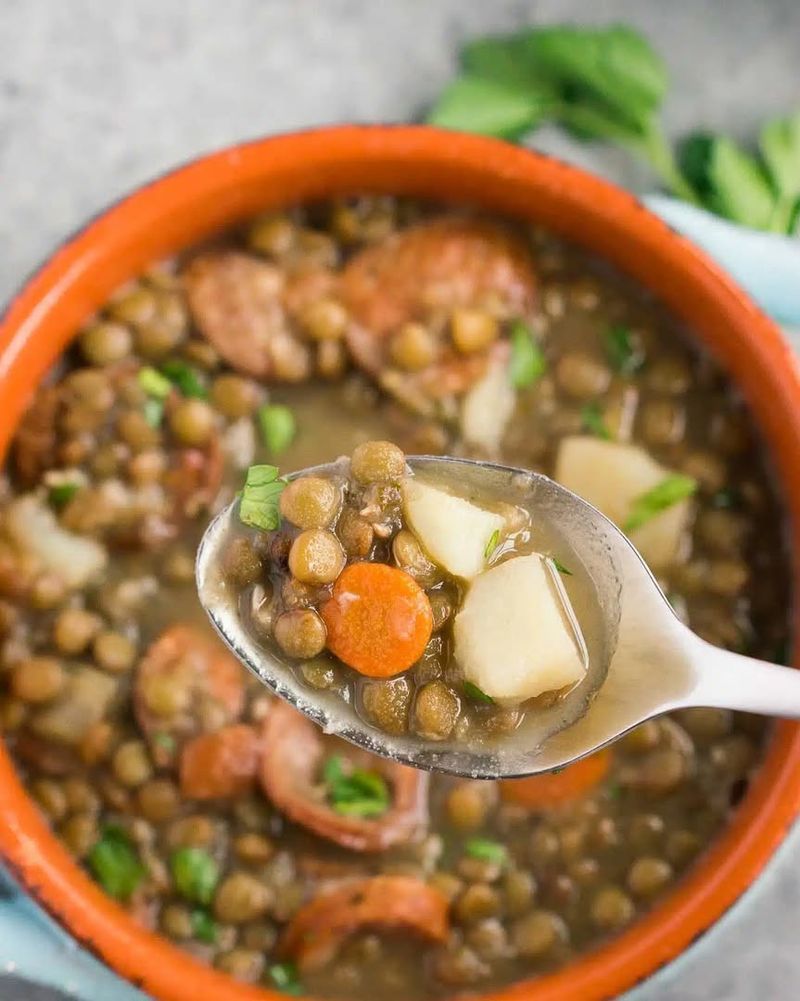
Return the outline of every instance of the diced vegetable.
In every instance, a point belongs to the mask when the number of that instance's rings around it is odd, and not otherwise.
[[[455,656],[468,680],[488,696],[501,704],[515,705],[546,692],[555,691],[574,685],[584,677],[585,666],[542,555],[515,557],[475,577],[454,624]]]
[[[389,788],[383,776],[377,772],[360,769],[345,770],[343,758],[339,755],[334,755],[327,760],[323,768],[323,776],[329,801],[336,812],[346,815],[364,817],[378,816],[386,812],[391,804]]]
[[[671,471],[655,461],[641,447],[580,436],[565,438],[559,446],[554,479],[584,498],[622,528],[630,516],[633,503],[672,475]],[[651,567],[659,569],[669,566],[680,552],[681,540],[688,526],[690,509],[688,500],[684,497],[651,518],[645,523],[630,531],[631,540]]]
[[[272,531],[278,528],[280,524],[279,497],[287,482],[278,476],[278,468],[271,465],[263,464],[249,467],[240,501],[239,518],[245,524],[266,531]]]
[[[184,362],[176,359],[165,362],[161,367],[161,373],[180,391],[183,396],[193,398],[206,398],[208,393],[196,369]]]
[[[546,370],[546,362],[542,350],[529,327],[520,321],[516,321],[512,327],[510,335],[511,347],[511,355],[508,371],[508,377],[512,386],[518,389],[525,388],[530,385],[543,375]]]
[[[258,412],[258,422],[263,442],[271,455],[277,457],[290,445],[296,435],[296,423],[292,411],[286,406],[278,404],[269,404],[260,408]]]
[[[145,871],[133,846],[125,831],[115,826],[107,826],[100,839],[95,843],[88,856],[88,865],[107,893],[119,900],[128,900],[145,875]]]
[[[170,858],[170,869],[177,890],[186,900],[205,905],[211,902],[219,877],[219,867],[209,853],[197,847],[182,847],[173,852]]]
[[[416,478],[407,478],[403,484],[403,495],[406,518],[421,544],[432,560],[454,576],[471,579],[484,569],[488,544],[495,532],[502,532],[505,522],[500,515],[483,509],[462,498],[421,482]]]
[[[499,358],[492,361],[483,377],[474,384],[463,398],[461,413],[461,428],[465,441],[492,454],[499,450],[507,424],[513,414],[516,402],[516,391],[508,375],[507,364],[504,358]]]

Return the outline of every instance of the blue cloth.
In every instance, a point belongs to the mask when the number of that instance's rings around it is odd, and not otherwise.
[[[787,326],[800,328],[800,240],[746,230],[713,216],[702,210],[662,195],[655,195],[644,199],[649,208],[708,252],[737,280],[770,315]],[[122,981],[81,948],[33,903],[18,892],[9,879],[4,879],[0,869],[0,985],[3,973],[13,973],[68,992],[69,996],[84,1001],[146,1001],[145,995]]]

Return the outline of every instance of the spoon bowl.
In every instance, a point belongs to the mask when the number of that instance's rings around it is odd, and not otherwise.
[[[221,511],[208,527],[197,552],[196,575],[199,597],[212,623],[231,651],[270,689],[324,729],[371,752],[419,768],[481,779],[513,778],[559,769],[602,748],[640,723],[668,711],[693,706],[717,706],[792,717],[800,716],[800,676],[794,671],[715,648],[695,635],[678,618],[648,567],[624,534],[596,508],[543,474],[488,462],[436,456],[408,456],[410,471],[434,484],[456,486],[459,496],[492,499],[519,506],[557,526],[594,589],[588,664],[589,685],[582,684],[550,707],[527,715],[521,726],[498,741],[476,748],[451,740],[434,743],[409,735],[390,735],[367,724],[352,705],[331,692],[311,690],[300,682],[289,661],[258,644],[243,626],[235,599],[218,568],[238,517],[238,500]],[[288,478],[342,472],[346,459],[292,473]]]

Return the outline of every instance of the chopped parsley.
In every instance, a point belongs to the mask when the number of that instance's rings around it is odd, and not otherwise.
[[[209,853],[202,849],[194,847],[184,847],[176,850],[171,854],[169,862],[175,888],[187,900],[205,905],[210,904],[219,879],[219,867]]]
[[[165,362],[161,367],[161,372],[180,392],[184,397],[206,398],[208,394],[205,386],[196,369],[181,360],[176,359]]]
[[[164,413],[164,404],[163,400],[150,397],[144,401],[143,412],[146,423],[154,428],[158,428],[161,424]]]
[[[617,325],[608,329],[604,335],[604,339],[606,354],[613,368],[622,375],[631,375],[635,373],[641,368],[644,361],[644,356],[629,328],[622,325]]]
[[[468,856],[483,861],[500,864],[504,864],[508,857],[506,848],[498,842],[484,838],[472,838],[465,843],[465,851]]]
[[[495,529],[488,540],[484,550],[484,559],[488,560],[497,548],[500,538],[500,529]]]
[[[172,383],[168,377],[155,369],[146,365],[140,369],[138,373],[138,381],[140,386],[149,397],[158,400],[162,400],[166,398],[172,390]]]
[[[572,576],[573,572],[570,570],[555,557],[550,557],[552,563],[556,570],[561,574],[567,576]]]
[[[239,517],[244,524],[266,531],[272,531],[278,528],[280,524],[279,497],[286,485],[286,481],[278,476],[278,468],[272,465],[263,464],[251,466],[247,471],[245,484],[240,498]]]
[[[697,488],[697,481],[687,475],[675,474],[667,477],[650,490],[634,499],[631,505],[628,516],[622,526],[624,531],[629,532],[639,528],[660,513],[694,494]]]
[[[494,704],[494,699],[483,691],[476,685],[468,680],[463,683],[463,688],[466,695],[475,701],[481,702],[489,704]]]
[[[257,413],[259,428],[263,442],[271,455],[277,456],[286,450],[293,440],[296,434],[296,423],[292,412],[288,407],[278,404],[270,404],[261,407]]]
[[[94,845],[88,855],[88,865],[106,892],[113,897],[123,901],[128,899],[144,877],[145,870],[133,845],[126,832],[121,827],[109,825],[104,830],[101,837]]]
[[[303,991],[296,965],[286,961],[285,963],[275,964],[269,967],[269,975],[275,987],[287,995],[300,996]]]
[[[48,491],[48,502],[50,506],[57,510],[62,510],[72,499],[80,489],[80,484],[72,482],[64,482],[53,484]]]
[[[196,909],[191,912],[190,918],[193,936],[198,940],[207,943],[212,944],[216,941],[217,935],[217,926],[212,916],[205,909]]]
[[[542,350],[529,327],[521,321],[517,321],[511,326],[510,336],[511,352],[508,371],[509,379],[514,388],[519,389],[528,387],[543,375],[546,370],[546,362]]]
[[[597,437],[606,440],[611,440],[612,436],[604,420],[601,409],[598,403],[594,402],[589,402],[581,410],[581,419],[584,430],[589,431]]]
[[[360,769],[345,770],[343,757],[338,754],[327,759],[323,767],[322,776],[328,799],[335,812],[345,815],[359,817],[369,817],[378,816],[386,812],[391,804],[389,788],[383,776],[377,772]]]

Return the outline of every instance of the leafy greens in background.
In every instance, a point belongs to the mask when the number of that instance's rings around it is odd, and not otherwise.
[[[757,154],[750,154],[728,137],[704,132],[688,136],[674,150],[665,136],[660,115],[669,84],[664,63],[645,38],[623,24],[594,29],[558,25],[526,29],[510,36],[482,38],[468,43],[461,52],[461,74],[446,88],[426,118],[430,124],[517,141],[545,122],[558,124],[580,139],[613,142],[646,161],[673,194],[740,224],[774,232],[800,234],[800,113],[767,123],[760,135]]]

